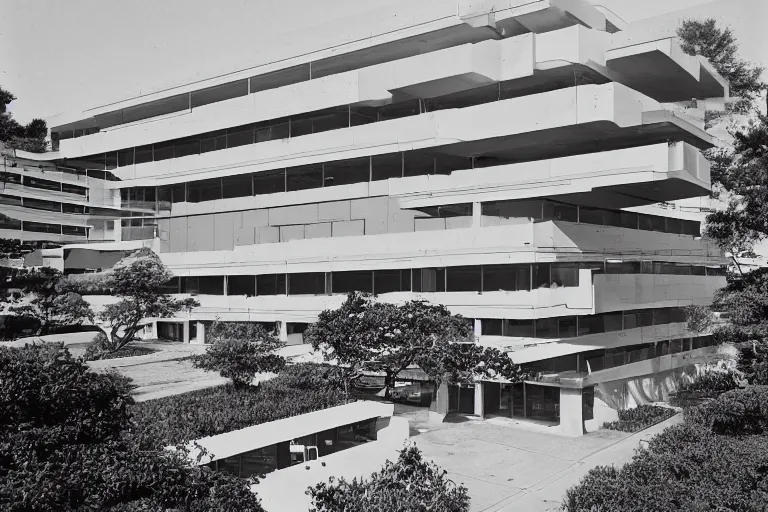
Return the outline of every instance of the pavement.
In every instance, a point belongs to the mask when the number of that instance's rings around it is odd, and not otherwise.
[[[636,448],[668,426],[681,421],[681,414],[636,434],[602,430],[575,438],[527,430],[519,421],[499,417],[480,420],[468,419],[461,423],[445,423],[441,425],[421,425],[416,428],[417,435],[411,438],[427,457],[447,471],[453,482],[465,484],[469,491],[472,512],[545,512],[559,510],[567,489],[577,484],[589,470],[599,465],[622,465],[631,460]]]

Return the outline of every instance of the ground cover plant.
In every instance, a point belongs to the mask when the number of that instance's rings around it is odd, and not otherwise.
[[[643,405],[636,408],[620,411],[618,421],[604,423],[602,428],[607,429],[633,433],[650,427],[675,415],[676,411],[670,408],[646,405]]]

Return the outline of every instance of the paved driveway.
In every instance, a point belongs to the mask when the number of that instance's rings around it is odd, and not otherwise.
[[[473,512],[539,512],[559,510],[565,491],[580,480],[588,470],[597,465],[622,464],[630,460],[641,438],[649,437],[677,420],[678,416],[642,433],[633,435],[610,431],[600,431],[577,438],[572,438],[527,430],[517,422],[506,418],[493,418],[483,421],[469,420],[463,423],[448,423],[435,427],[420,424],[421,428],[435,428],[412,437],[424,454],[446,470],[455,482],[462,483],[468,488]]]

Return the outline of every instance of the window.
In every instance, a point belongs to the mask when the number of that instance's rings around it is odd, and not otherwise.
[[[359,126],[379,121],[378,120],[378,111],[375,107],[357,106],[350,106],[350,126]]]
[[[415,292],[445,292],[445,268],[425,268],[423,269],[413,269],[412,276],[412,290]]]
[[[384,106],[379,109],[379,119],[383,121],[417,115],[420,113],[419,99],[413,99],[415,100],[410,100],[391,104]]]
[[[411,287],[411,270],[374,270],[374,293],[379,294],[393,292],[410,291]]]
[[[621,227],[632,229],[639,229],[639,217],[637,213],[621,211],[620,215],[621,219]]]
[[[321,272],[315,272],[311,273],[300,273],[288,274],[288,295],[322,295],[326,293],[325,286],[325,273]]]
[[[201,151],[201,143],[200,138],[188,138],[174,141],[174,157],[177,158],[193,155],[198,155]]]
[[[402,157],[402,153],[394,153],[396,154],[376,155],[372,157],[372,181],[376,181],[393,178],[399,178],[403,176]]]
[[[685,310],[682,308],[669,308],[669,317],[670,323],[683,323],[687,321],[687,316]]]
[[[222,178],[222,195],[225,199],[230,198],[252,196],[252,181],[253,179],[251,174],[241,175],[229,176]]]
[[[25,207],[42,210],[57,212],[61,212],[61,203],[49,201],[35,199],[29,198],[24,198],[23,203]]]
[[[446,175],[451,173],[456,170],[463,170],[472,168],[471,160],[469,158],[450,155],[435,155],[435,174],[439,174]]]
[[[159,161],[174,158],[174,145],[173,141],[168,141],[154,144],[154,161]]]
[[[146,163],[153,161],[153,145],[147,145],[135,148],[134,160],[135,164],[139,164]]]
[[[66,183],[61,183],[62,191],[67,193],[76,194],[84,197],[87,196],[87,189],[83,187],[73,185]]]
[[[446,291],[451,292],[481,292],[482,270],[482,266],[457,266],[455,267],[448,267],[446,270],[447,277],[446,286]]]
[[[302,166],[287,169],[286,181],[287,185],[287,191],[295,191],[322,187],[323,179],[322,163]]]
[[[10,218],[0,214],[0,229],[13,230],[22,230],[22,224],[20,220]]]
[[[265,274],[263,275],[258,275],[256,279],[257,291],[257,295],[286,295],[286,274]]]
[[[671,319],[671,308],[660,308],[653,310],[653,319],[654,325],[660,325],[669,324]]]
[[[211,132],[202,136],[200,143],[200,152],[203,153],[225,149],[227,146],[227,134],[225,130],[215,132]]]
[[[83,236],[87,236],[87,228],[82,226],[72,226],[62,225],[62,235]]]
[[[350,127],[349,106],[340,106],[313,113],[311,114],[312,122],[312,133],[318,133],[338,129]],[[292,131],[292,136],[294,136]]]
[[[240,472],[239,476],[244,478],[255,475],[267,474],[277,469],[277,445],[270,445],[270,446],[240,454]]]
[[[510,337],[523,337],[534,338],[534,320],[520,320],[508,319],[503,321],[503,335]]]
[[[231,275],[227,277],[227,288],[228,286],[227,294],[234,296],[240,295],[253,296],[256,294],[256,277],[252,275]]]
[[[597,225],[604,225],[604,211],[600,209],[587,207],[579,207],[579,222],[581,223]]]
[[[46,223],[23,221],[23,231],[56,234],[61,234],[61,226],[57,224],[50,224]]]
[[[329,186],[368,182],[370,175],[370,157],[361,158],[325,163],[323,167],[324,175],[323,186],[328,187]]]
[[[61,184],[57,182],[41,179],[26,176],[24,180],[24,185],[34,188],[53,191],[61,191]]]
[[[332,272],[332,281],[333,293],[347,293],[356,291],[373,293],[373,271],[348,271],[344,272]]]
[[[640,262],[634,261],[606,261],[605,268],[606,274],[635,274],[640,273],[641,267]]]
[[[487,336],[503,336],[503,320],[499,319],[481,319],[481,334]]]
[[[350,425],[343,426],[338,428],[338,444],[337,451],[348,449],[377,439],[376,424],[376,418],[372,419]]]
[[[253,178],[253,191],[255,195],[275,193],[286,191],[285,174],[284,168],[279,170],[254,173]]]
[[[237,81],[224,84],[197,91],[191,92],[190,104],[192,109],[205,105],[238,97],[248,95],[248,79],[244,79]]]
[[[403,171],[403,177],[426,175],[434,174],[435,163],[434,162],[434,157],[431,155],[422,154],[411,151],[404,154]]]
[[[13,196],[1,195],[0,196],[0,204],[17,206],[21,206],[21,198]]]
[[[536,319],[535,324],[535,329],[536,337],[539,338],[550,339],[558,337],[558,318],[544,318],[542,319]]]
[[[82,205],[76,205],[64,203],[62,205],[62,212],[72,214],[85,214],[86,207]]]
[[[530,290],[530,280],[531,266],[527,264],[521,265],[489,265],[483,266],[483,292],[500,291],[507,291]]]
[[[251,125],[227,129],[227,148],[232,148],[245,145],[252,144],[254,143],[254,127]]]
[[[549,288],[552,282],[551,279],[551,264],[533,264],[534,270],[534,288]]]
[[[191,182],[187,184],[187,202],[194,202],[192,203],[221,199],[222,197],[222,184],[220,178],[215,178],[213,179]]]
[[[553,285],[560,287],[575,287],[579,285],[579,271],[580,265],[577,263],[555,263],[551,265],[551,276]]]

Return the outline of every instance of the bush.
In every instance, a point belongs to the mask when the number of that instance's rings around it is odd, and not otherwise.
[[[403,448],[396,462],[387,461],[383,468],[377,473],[372,474],[368,480],[356,479],[349,481],[342,478],[337,481],[332,477],[327,484],[322,482],[306,490],[312,501],[310,512],[372,512],[395,511],[422,512],[434,511],[447,512],[468,512],[470,500],[466,488],[462,485],[457,485],[446,477],[446,472],[431,462],[424,461],[420,452],[414,445]]]
[[[617,421],[604,423],[602,428],[606,429],[627,432],[638,432],[674,416],[677,412],[671,408],[643,405],[632,409],[619,411],[619,420]]]
[[[738,436],[745,435],[768,435],[768,386],[750,386],[744,389],[735,389],[722,394],[715,400],[687,411],[687,417],[689,422],[709,427],[713,433]]]
[[[228,432],[263,423],[340,405],[345,402],[344,392],[336,386],[327,387],[322,379],[315,384],[300,379],[302,375],[322,373],[309,363],[289,367],[280,375],[255,387],[236,388],[230,385],[200,390],[135,404],[132,409],[136,422],[136,430],[166,445],[170,445]]]
[[[697,405],[702,401],[716,398],[723,393],[739,387],[743,380],[743,375],[737,369],[720,363],[720,364],[705,368],[703,373],[691,381],[682,384],[670,399],[670,403],[675,406],[684,407]]]
[[[217,372],[223,377],[231,379],[235,388],[242,388],[250,385],[256,375],[263,372],[278,372],[285,366],[285,359],[274,352],[284,345],[271,335],[266,335],[264,338],[252,341],[247,339],[225,338],[216,340],[213,344],[209,346],[205,354],[196,356],[192,359],[194,367]]]
[[[82,357],[86,361],[104,360],[146,355],[159,351],[152,348],[134,345],[127,345],[113,352],[111,351],[107,342],[106,336],[103,332],[99,332],[92,342],[88,344]]]

